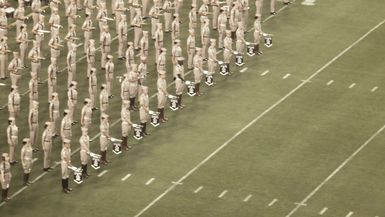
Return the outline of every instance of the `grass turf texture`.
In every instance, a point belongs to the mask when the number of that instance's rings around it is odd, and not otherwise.
[[[66,196],[60,192],[60,166],[45,176],[0,208],[1,216],[107,216],[134,216],[200,162],[250,122],[349,46],[384,19],[382,12],[385,8],[380,0],[373,1],[369,4],[363,1],[340,1],[322,0],[312,7],[304,6],[297,2],[263,25],[264,31],[274,34],[274,47],[264,50],[264,56],[246,58],[246,65],[240,69],[233,65],[234,77],[224,78],[217,74],[215,88],[202,88],[205,95],[199,98],[184,97],[187,108],[180,112],[165,111],[171,121],[156,129],[150,128],[152,135],[139,142],[130,141],[134,146],[133,150],[117,156],[109,152],[112,163],[96,172],[90,169],[93,175],[81,185],[71,184],[75,191]],[[384,124],[383,96],[384,45],[380,43],[385,31],[385,26],[380,26],[317,76],[257,121],[191,175],[145,212],[141,216],[285,216],[301,201]],[[293,216],[316,216],[325,207],[329,207],[324,216],[345,216],[352,210],[354,216],[381,216],[385,211],[382,205],[385,200],[382,192],[384,188],[382,171],[385,136],[381,133],[307,202],[307,206],[300,208]],[[84,60],[77,65],[80,99],[87,97]],[[29,135],[26,126],[28,95],[23,98],[22,114],[17,123],[20,129],[19,138]],[[40,122],[47,120],[46,85],[41,85],[39,89],[40,103]],[[21,169],[19,164],[13,168],[11,194],[21,188]],[[111,124],[119,119],[120,101],[116,97],[111,101],[110,110]],[[61,110],[66,106],[65,86],[67,77],[65,72],[60,74]],[[41,174],[42,155],[41,151],[33,156],[40,158],[33,167],[32,179]],[[155,92],[155,76],[151,58],[149,64],[151,74],[149,78],[150,96]],[[93,116],[93,126],[90,131],[91,137],[98,133],[98,111]],[[74,136],[73,151],[79,146],[77,140],[81,131],[77,125],[73,128]],[[56,140],[52,159],[58,160],[61,143]],[[111,127],[111,134],[117,138],[120,134],[120,122]],[[115,75],[121,75],[125,68],[117,59]],[[2,128],[5,133],[7,115],[4,111],[1,116]],[[100,149],[96,138],[90,147],[95,153]],[[24,75],[20,93],[25,90],[29,77]],[[79,165],[79,153],[72,155],[73,164]],[[268,2],[264,2],[264,17],[268,17]],[[99,86],[104,79],[104,73],[99,70]],[[189,3],[185,1],[183,15],[187,13]],[[117,97],[119,90],[117,81],[113,92]],[[0,102],[6,103],[6,94],[1,94]],[[134,112],[131,118],[137,123],[138,113]],[[253,195],[248,202],[242,202],[249,193]],[[217,198],[224,190],[228,191],[222,199]],[[153,98],[151,108],[155,109],[157,99]],[[120,180],[129,173],[133,175],[125,181]],[[151,178],[156,178],[151,185],[144,185]],[[198,194],[192,193],[200,186],[204,187]],[[7,151],[9,147],[4,143],[0,150]],[[103,176],[96,176],[105,169],[109,171]],[[267,206],[274,198],[279,200],[271,206]],[[244,73],[237,72],[244,67],[249,68]],[[266,70],[271,71],[263,77],[259,75]],[[186,29],[182,30],[182,38],[186,38]],[[380,88],[374,92],[370,91],[375,85]],[[78,57],[82,57],[82,49],[78,49]],[[77,120],[81,108],[78,103]],[[114,23],[110,23],[111,33],[114,28]],[[332,85],[325,85],[331,80],[335,80]],[[357,83],[354,88],[347,88],[353,83]],[[62,51],[63,64],[66,51]],[[252,35],[248,33],[247,38],[251,41]],[[282,79],[289,72],[291,77]],[[171,72],[167,81],[171,84]],[[1,141],[6,141],[4,132]],[[182,21],[187,24],[186,15]],[[166,47],[171,51],[170,42]],[[168,91],[174,92],[173,85]],[[46,72],[40,74],[45,78]]]

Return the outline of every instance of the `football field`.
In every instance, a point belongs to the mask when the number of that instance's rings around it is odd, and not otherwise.
[[[42,150],[34,154],[36,161],[32,170],[33,185],[22,187],[22,171],[20,163],[12,168],[13,177],[10,192],[12,199],[7,203],[0,203],[0,217],[44,216],[143,217],[328,217],[385,217],[385,42],[385,2],[381,0],[321,0],[311,1],[297,0],[287,6],[278,0],[278,13],[271,17],[269,13],[269,0],[264,0],[262,30],[273,35],[273,47],[262,47],[263,55],[245,58],[245,66],[230,65],[233,75],[225,77],[215,73],[215,87],[202,86],[202,97],[183,96],[184,103],[187,107],[180,111],[165,110],[169,121],[156,128],[148,127],[151,135],[138,142],[130,136],[129,141],[133,148],[119,155],[107,152],[111,163],[96,170],[88,166],[92,176],[79,185],[70,180],[70,186],[75,190],[68,194],[62,194],[60,165],[54,163],[54,170],[48,173],[42,171]],[[114,86],[114,97],[110,104],[110,132],[113,137],[120,138],[121,132],[120,111],[121,107],[119,82],[116,78]],[[80,118],[81,101],[88,96],[88,83],[85,72],[86,66],[83,49],[78,48],[78,66],[79,100],[76,119]],[[153,42],[151,40],[148,84],[150,91],[150,110],[156,110],[156,74],[154,68]],[[66,107],[66,70],[65,61],[66,51],[62,51],[59,76],[60,84],[61,111]],[[99,110],[93,114],[93,125],[90,131],[92,152],[99,153]],[[19,138],[27,137],[28,93],[22,99],[22,113],[19,122]],[[48,120],[47,92],[46,83],[39,86],[40,106],[40,123]],[[81,132],[79,124],[73,127],[72,163],[80,167],[79,146],[78,139]],[[0,120],[2,133],[0,151],[5,153],[8,149],[5,131],[8,115],[6,106],[1,112]],[[182,20],[182,49],[186,55],[185,43],[190,1],[184,1]],[[250,1],[251,8],[247,40],[253,41],[252,28],[254,9],[254,1]],[[61,139],[55,139],[52,159],[59,162]],[[167,66],[169,93],[175,94],[175,87],[172,80],[171,63]],[[121,76],[125,70],[124,62],[115,59],[115,76]],[[8,86],[1,87],[0,106],[7,104]],[[20,93],[27,91],[28,76],[25,70]],[[132,122],[139,123],[139,112],[135,111],[131,113]],[[104,72],[98,70],[98,86],[104,82]],[[193,80],[193,72],[186,70],[186,80]],[[171,37],[165,33],[168,43],[166,47],[171,52]],[[46,58],[50,59],[48,49],[45,44]],[[219,50],[217,58],[222,59],[223,53]],[[115,22],[109,24],[113,32]],[[82,38],[82,32],[78,27],[78,35]],[[46,70],[40,74],[45,80]],[[212,36],[216,38],[217,32],[212,31]],[[112,46],[117,47],[116,37]],[[40,124],[40,136],[44,124]],[[129,40],[134,38],[131,30]],[[94,37],[98,42],[98,33]]]

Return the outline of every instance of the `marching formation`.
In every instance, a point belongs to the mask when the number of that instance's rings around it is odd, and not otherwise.
[[[62,192],[68,193],[72,190],[69,186],[70,173],[74,171],[74,180],[78,183],[89,176],[88,168],[91,159],[92,168],[98,169],[101,165],[108,165],[107,152],[112,141],[114,153],[119,153],[132,147],[128,143],[129,134],[133,131],[134,138],[139,140],[150,134],[147,130],[149,124],[156,126],[168,121],[164,111],[169,101],[171,110],[179,110],[184,108],[182,97],[185,91],[191,96],[201,96],[201,83],[213,86],[215,74],[218,70],[222,76],[232,75],[230,63],[234,62],[242,66],[245,53],[251,56],[262,54],[260,47],[260,40],[264,35],[268,45],[272,37],[261,30],[262,0],[255,0],[255,20],[253,24],[253,42],[247,42],[244,37],[248,27],[250,5],[248,0],[227,0],[223,2],[216,0],[204,0],[200,3],[192,0],[187,24],[181,23],[183,0],[153,0],[152,4],[147,0],[114,0],[110,1],[100,0],[63,0],[64,5],[60,0],[18,0],[18,6],[14,10],[6,1],[2,0],[0,12],[0,79],[5,80],[10,77],[10,92],[8,96],[9,125],[6,131],[10,152],[2,154],[0,165],[0,178],[2,190],[2,201],[9,201],[8,193],[12,177],[11,168],[20,160],[23,170],[24,185],[30,185],[29,175],[33,165],[33,155],[39,151],[40,140],[44,159],[43,170],[47,172],[51,170],[52,164],[51,150],[54,139],[60,137],[62,142],[61,159]],[[110,136],[109,113],[113,112],[109,105],[113,95],[115,72],[115,64],[119,61],[124,61],[126,70],[120,74],[121,122],[121,140]],[[72,128],[77,122],[74,115],[80,106],[78,88],[86,89],[87,87],[78,87],[77,65],[79,61],[77,55],[79,49],[85,53],[86,73],[88,81],[88,97],[83,100],[80,114],[81,136],[78,140],[72,136]],[[150,74],[157,74],[157,111],[150,111],[148,81],[149,72],[148,60],[150,55],[155,57],[155,73]],[[100,110],[100,154],[92,153],[90,147],[89,129],[93,121],[93,115],[96,110]],[[7,33],[9,28],[8,19],[15,19],[16,37],[20,51],[14,51],[12,60],[8,61],[9,52]],[[29,90],[29,108],[21,107],[21,96],[19,90],[21,77],[26,75],[21,72],[28,69],[30,73]],[[23,145],[18,156],[19,129],[17,123],[21,111],[28,112],[29,135],[22,139]],[[49,115],[43,116],[39,112],[39,98],[38,87],[44,83],[48,90],[48,107]],[[80,143],[80,152],[81,168],[74,167],[71,162],[71,145]],[[59,57],[66,55],[67,81],[57,79]],[[67,101],[66,105],[59,101],[58,86],[65,86],[67,90]],[[173,95],[167,89],[167,76],[172,76],[175,84]],[[136,124],[131,121],[132,111],[139,111],[140,124]],[[118,45],[117,56],[112,52],[113,34],[116,35]],[[78,36],[76,22],[83,17],[82,36]],[[185,67],[193,72],[194,81],[185,80]],[[188,38],[181,38],[181,25],[188,27]],[[45,122],[43,134],[39,134],[39,120],[43,117]],[[28,22],[29,17],[25,15],[25,7],[30,7],[32,14],[32,22]],[[165,40],[169,40],[169,33],[173,48],[169,52],[165,47]],[[100,31],[99,42],[100,50],[96,47],[97,40],[93,35],[96,30]],[[49,48],[49,58],[42,57],[42,47]],[[97,73],[105,73],[105,79],[98,84]],[[271,0],[270,12],[275,15],[275,0]],[[47,84],[43,82],[40,75],[47,71]],[[47,13],[43,4],[49,5],[50,16],[47,23]],[[133,41],[128,41],[130,26],[133,30]],[[63,18],[67,19],[68,29],[61,25]],[[47,69],[42,68],[43,60],[50,63]],[[219,49],[223,51],[222,59],[217,57]],[[61,30],[67,33],[62,40],[60,34]],[[143,30],[144,25],[150,25],[149,31]],[[68,50],[67,55],[62,52],[65,45]],[[217,31],[218,38],[213,38],[213,31]],[[149,52],[150,46],[154,46],[154,53]],[[61,17],[60,11],[65,11],[65,17]],[[284,0],[284,4],[289,4],[289,0]],[[171,56],[171,64],[166,60]],[[96,55],[101,56],[98,61]]]

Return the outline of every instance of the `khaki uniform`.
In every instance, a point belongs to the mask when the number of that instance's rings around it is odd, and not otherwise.
[[[114,77],[114,64],[112,61],[112,60],[107,62],[105,68],[106,68],[105,72],[107,91],[109,96],[112,96],[113,83]]]
[[[32,145],[26,144],[22,147],[21,152],[21,161],[24,173],[25,174],[29,174],[31,171],[33,163],[33,150],[31,146]]]
[[[149,45],[148,36],[144,34],[143,35],[143,36],[140,41],[140,56],[148,57],[148,51]]]
[[[70,112],[69,115],[71,120],[73,121],[74,119],[74,115],[76,108],[78,96],[78,92],[74,86],[73,86],[69,88],[67,92],[68,102],[67,100],[67,105]]]
[[[220,49],[223,48],[223,40],[225,36],[226,32],[227,24],[227,17],[226,12],[222,12],[218,17],[218,46]]]
[[[242,28],[238,28],[236,32],[236,49],[238,53],[243,54],[245,49],[245,42],[244,35],[244,31],[243,26]]]
[[[276,0],[270,0],[270,11],[271,13],[275,13],[275,6]]]
[[[111,43],[111,36],[109,32],[107,31],[103,31],[105,32],[102,32],[100,37],[101,53],[102,53],[101,58],[101,65],[103,69],[106,64],[107,56],[108,55],[109,55],[111,51],[111,47],[110,49]]]
[[[99,9],[96,19],[98,20],[99,30],[101,31],[103,30],[103,26],[107,23],[107,21],[103,19],[106,17],[107,17],[107,10],[104,8],[99,8]]]
[[[158,94],[157,92],[158,105],[158,109],[163,109],[165,106],[167,102],[167,84],[166,79],[165,79],[158,77],[157,84]]]
[[[131,70],[129,73],[128,77],[129,85],[129,98],[135,98],[138,94],[138,80],[139,80],[137,71]]]
[[[89,141],[90,139],[88,135],[82,135],[79,140],[80,146],[80,154],[81,164],[83,165],[87,165],[89,161],[89,155],[90,151],[89,147],[90,147]]]
[[[70,171],[68,167],[69,166],[71,165],[71,149],[69,148],[63,147],[61,151],[61,173],[62,179],[68,179],[70,174]]]
[[[50,48],[51,56],[51,58],[54,58],[59,59],[60,55],[61,40],[59,36],[59,34],[57,34],[53,36],[50,40],[48,44]]]
[[[127,71],[130,71],[131,69],[132,64],[136,63],[134,61],[135,56],[133,47],[132,46],[128,46],[125,54],[126,61],[125,62]]]
[[[95,108],[96,106],[97,89],[97,79],[96,72],[90,74],[89,79],[89,96],[90,94],[91,104],[92,108]]]
[[[149,103],[149,98],[147,94],[141,94],[139,98],[140,107],[139,111],[140,121],[142,123],[146,123],[148,119]]]
[[[239,7],[235,6],[231,9],[231,10],[229,22],[230,29],[233,34],[235,33],[235,32],[238,27],[238,22],[241,21],[241,14],[239,10]]]
[[[156,59],[157,61],[159,56],[162,46],[163,48],[163,30],[158,28],[155,34],[155,44],[154,44],[156,52]]]
[[[38,23],[40,14],[42,10],[41,9],[41,4],[40,0],[32,0],[31,9],[32,11],[33,25],[37,25],[35,24]]]
[[[92,16],[94,7],[94,1],[92,0],[84,0],[83,5],[85,8],[85,13],[90,14],[90,16]]]
[[[77,5],[72,3],[66,8],[66,15],[68,19],[68,26],[72,26],[71,25],[76,23],[77,11]]]
[[[129,134],[131,130],[131,124],[132,124],[130,116],[130,110],[123,106],[121,110],[121,115],[122,123],[121,128],[122,126],[122,137],[128,137]]]
[[[203,24],[204,20],[208,19],[208,15],[207,17],[209,10],[209,6],[206,4],[202,4],[198,11],[198,13],[200,16],[201,29],[203,28]]]
[[[57,90],[57,74],[58,68],[56,64],[57,63],[51,63],[48,67],[47,71],[48,71],[47,81],[48,87],[48,102],[52,97],[52,93],[56,92]]]
[[[43,132],[42,137],[42,147],[44,154],[44,162],[43,166],[45,170],[46,169],[50,168],[50,162],[52,146],[52,134],[51,127],[48,126]]]
[[[38,83],[36,79],[32,78],[31,78],[29,82],[29,95],[30,109],[33,103],[31,102],[35,101],[38,101]]]
[[[119,44],[118,49],[118,56],[119,58],[123,58],[124,56],[124,48],[127,43],[127,36],[128,30],[127,23],[126,19],[124,19],[120,21],[117,28],[118,40]],[[125,17],[124,15],[123,17]]]
[[[157,60],[157,72],[164,71],[166,71],[166,56],[165,52],[162,52],[159,56]]]
[[[125,100],[129,100],[130,96],[130,83],[128,78],[128,74],[122,82],[121,85],[121,97],[122,101]]]
[[[39,77],[41,66],[41,52],[39,47],[38,46],[34,46],[30,51],[28,54],[28,57],[31,61],[31,73],[37,76],[38,80],[40,76]]]
[[[151,33],[152,39],[155,39],[155,34],[157,26],[157,23],[161,22],[159,20],[160,9],[159,11],[159,8],[155,5],[153,5],[149,12],[149,16],[151,17]]]
[[[220,4],[219,6],[218,0],[211,0],[212,12],[213,16],[212,14],[212,27],[213,29],[217,29],[218,25],[218,18],[220,10]]]
[[[109,100],[108,95],[109,97],[107,90],[105,89],[100,92],[99,100],[100,104],[100,109],[101,113],[107,113],[109,105]]]
[[[164,19],[164,23],[165,21],[164,26],[165,32],[170,32],[171,23],[172,15],[172,5],[171,1],[167,0],[165,0],[163,5]]]
[[[87,53],[87,49],[89,46],[89,40],[92,39],[92,31],[93,31],[95,27],[93,27],[93,23],[91,18],[87,18],[84,22],[82,26],[82,30],[84,31],[84,53]]]
[[[81,112],[81,124],[82,126],[87,128],[88,130],[92,122],[92,107],[89,105],[84,105]]]
[[[124,3],[124,1],[122,0],[118,0],[114,3],[113,4],[113,8],[112,13],[115,14],[116,25],[116,29],[118,29],[118,25],[121,20],[121,15],[123,15],[126,9]]]
[[[142,62],[138,65],[138,69],[140,84],[143,85],[145,84],[145,79],[147,75],[147,64],[143,62]]]
[[[51,13],[50,19],[49,20],[49,24],[51,27],[51,33],[57,28],[60,26],[60,15],[57,13]]]
[[[55,135],[57,134],[57,130],[56,128],[60,118],[60,103],[58,98],[55,98],[50,101],[49,109],[51,125],[51,132],[54,136]]]
[[[18,144],[18,127],[14,124],[10,124],[7,128],[7,139],[9,146],[9,155],[10,161],[11,163],[16,161],[15,154],[16,147]]]
[[[26,65],[26,59],[27,55],[26,54],[28,47],[28,34],[25,29],[24,31],[20,32],[17,37],[17,41],[19,44],[20,54],[21,64],[24,68]]]
[[[217,52],[215,46],[210,46],[208,50],[208,73],[209,75],[213,75],[215,73],[217,64],[215,63],[217,62],[216,53]]]
[[[91,68],[95,68],[95,61],[96,49],[94,45],[90,43],[88,48],[87,49],[86,53],[87,61],[87,77],[91,76],[90,75],[90,72]]]
[[[109,136],[110,138],[109,131],[109,125],[108,121],[102,121],[100,125],[100,134],[101,132],[100,139],[100,150],[102,151],[106,151],[108,149],[109,143]]]
[[[182,55],[182,49],[180,45],[179,46],[179,42],[178,44],[174,44],[172,50],[172,62],[175,67],[175,64],[177,64],[177,60],[179,56],[180,58]],[[175,77],[175,72],[174,75]]]
[[[21,30],[21,25],[24,24],[25,16],[25,11],[24,7],[18,6],[20,7],[17,7],[14,13],[14,17],[16,20],[16,36],[18,36],[20,34]]]
[[[3,190],[7,190],[9,188],[11,181],[12,176],[11,171],[11,166],[9,162],[2,161],[1,163],[0,161],[0,183]],[[4,197],[3,199],[5,199]]]
[[[5,13],[4,10],[1,10],[0,13],[0,38],[5,37],[3,36],[7,36],[8,30],[8,21]]]
[[[195,7],[191,9],[188,15],[189,17],[189,29],[193,29],[195,30],[197,26],[197,15],[196,11],[197,12]]]
[[[44,33],[39,32],[39,31],[44,30],[44,23],[39,21],[38,23],[33,26],[32,31],[35,36],[35,39],[38,43],[39,48],[41,48],[43,44],[44,38]]]
[[[21,98],[19,93],[15,90],[8,95],[8,105],[9,117],[12,117],[17,118],[20,112],[20,104]]]
[[[11,85],[19,86],[20,82],[21,74],[20,70],[21,70],[23,66],[19,57],[12,59],[8,66],[8,69],[10,73],[11,83]]]
[[[209,44],[210,36],[210,32],[208,20],[207,19],[207,23],[203,26],[201,33],[201,45],[202,43],[201,53],[203,58],[206,59],[206,55]]]
[[[135,27],[134,28],[134,48],[135,50],[139,49],[139,41],[142,34],[142,24],[143,20],[141,15],[139,14],[137,14],[131,22],[131,26]]]
[[[188,69],[192,69],[193,67],[193,58],[195,54],[195,49],[196,45],[195,40],[195,35],[192,35],[190,34],[187,39],[187,55],[188,53],[187,67]]]
[[[38,131],[38,112],[37,108],[31,108],[30,111],[28,119],[29,120],[29,124],[30,142],[31,144],[34,149],[37,149]]]
[[[175,18],[172,23],[171,26],[172,35],[171,33],[172,41],[176,41],[174,40],[179,39],[180,35],[180,22],[179,18]]]
[[[6,41],[2,41],[1,43],[0,41],[0,78],[5,78],[7,76],[6,69],[8,62],[8,46]]]
[[[194,57],[193,59],[194,71],[193,69],[194,75],[194,82],[195,84],[200,83],[203,76],[203,69],[202,71],[203,63],[203,57],[199,54],[201,53],[197,53]]]
[[[67,55],[67,73],[68,71],[67,85],[68,87],[71,83],[71,82],[76,80],[76,52],[74,50],[70,50]]]
[[[66,116],[64,116],[61,122],[61,134],[62,140],[66,139],[71,140],[72,138],[72,121],[68,113]]]
[[[229,64],[231,60],[232,56],[232,39],[229,37],[225,37],[224,42],[224,52],[223,59],[224,57],[223,61],[224,63]]]
[[[255,17],[259,17],[257,18],[261,19],[262,11],[263,0],[255,0],[255,5],[256,9],[255,13]]]

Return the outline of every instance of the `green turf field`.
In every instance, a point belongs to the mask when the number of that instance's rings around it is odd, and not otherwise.
[[[263,31],[274,34],[274,45],[270,48],[263,48],[264,55],[245,58],[246,64],[240,68],[232,64],[233,77],[222,77],[218,72],[215,76],[216,87],[203,87],[204,96],[198,97],[184,96],[186,109],[175,112],[165,109],[170,121],[157,128],[149,127],[151,135],[139,142],[130,137],[129,141],[134,149],[116,156],[109,150],[110,164],[96,171],[90,168],[92,176],[79,186],[71,180],[70,184],[75,190],[67,195],[61,192],[60,164],[50,173],[42,173],[42,151],[34,155],[37,159],[33,167],[32,178],[36,183],[23,188],[20,163],[13,167],[13,176],[10,192],[12,199],[9,203],[0,204],[0,216],[67,216],[198,217],[295,217],[380,217],[385,215],[385,186],[383,169],[385,165],[385,114],[383,109],[385,94],[385,45],[382,41],[385,35],[385,5],[383,0],[316,0],[314,6],[302,5],[303,0],[298,0],[286,7],[278,0],[279,13],[273,17],[268,14],[269,0],[264,0]],[[120,97],[113,97],[109,111],[112,137],[120,137]],[[78,76],[80,99],[87,97],[87,83],[82,49],[78,49]],[[62,51],[60,68],[65,70],[58,76],[62,111],[66,105],[65,86],[67,78],[65,64],[66,51]],[[28,94],[21,98],[23,103],[21,116],[17,123],[19,127],[19,139],[27,136]],[[74,165],[80,166],[79,145],[77,141],[81,132],[78,124],[73,129],[72,160]],[[44,115],[48,110],[46,83],[39,87],[41,124],[49,118]],[[1,153],[8,150],[5,131],[8,116],[6,106],[1,115]],[[94,115],[90,136],[95,140],[91,144],[92,152],[98,152],[98,124],[99,110]],[[155,94],[156,80],[153,63],[154,55],[150,55],[149,66],[151,74],[148,79],[151,95]],[[182,18],[183,24],[182,39],[186,38],[187,13],[190,2],[185,0]],[[55,139],[53,159],[58,162],[61,146],[60,139]],[[7,104],[8,86],[1,87],[0,106]],[[117,77],[124,72],[124,64],[115,59]],[[26,91],[29,78],[25,70],[20,92]],[[168,75],[169,92],[174,94],[171,71]],[[104,74],[98,70],[98,86],[104,81]],[[133,122],[139,122],[138,111],[131,113]],[[150,99],[152,110],[156,110],[156,96]],[[119,96],[119,83],[116,79],[114,94]],[[254,2],[250,1],[251,6],[250,19],[254,14]],[[187,79],[193,80],[192,72],[187,72]],[[45,57],[50,56],[45,44]],[[248,33],[247,40],[252,41],[252,34]],[[82,108],[79,102],[77,119]],[[116,23],[110,23],[112,33]],[[46,70],[40,74],[46,79]],[[62,25],[66,25],[66,19],[62,18]],[[17,45],[9,43],[12,50]],[[150,41],[150,53],[154,51]],[[78,28],[78,37],[83,35]],[[98,33],[93,36],[98,42]],[[171,50],[170,42],[166,47]],[[112,45],[117,47],[117,41]]]

